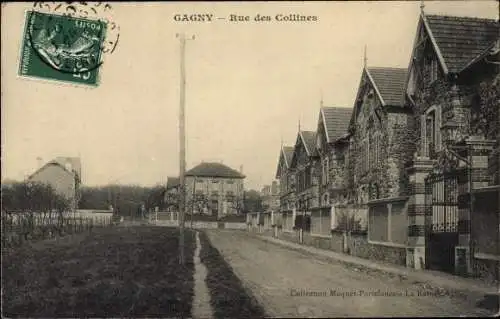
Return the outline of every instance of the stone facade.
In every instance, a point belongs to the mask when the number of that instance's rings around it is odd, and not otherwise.
[[[351,122],[350,130],[349,161],[351,168],[349,172],[352,176],[351,181],[346,189],[349,203],[361,205],[366,205],[369,201],[384,198],[398,197],[406,192],[406,187],[404,165],[412,150],[411,143],[407,132],[411,125],[411,111],[400,105],[383,105],[383,97],[376,93],[377,85],[370,76],[369,68],[365,67],[363,72],[354,113]]]
[[[500,113],[498,103],[500,92],[498,22],[481,19],[437,16],[426,17],[423,12],[420,17],[409,67],[405,69],[364,67],[361,78],[349,126],[343,133],[331,138],[330,128],[323,122],[326,117],[323,108],[320,114],[314,148],[307,148],[299,131],[290,166],[280,158],[281,172],[280,183],[289,183],[289,176],[295,176],[294,188],[282,187],[281,209],[296,213],[313,211],[312,229],[322,234],[303,233],[301,243],[351,254],[356,256],[400,264],[419,269],[429,268],[431,254],[448,254],[447,250],[454,251],[455,274],[463,267],[468,274],[492,274],[491,269],[498,269],[498,251],[493,253],[488,243],[493,242],[498,229],[488,228],[485,218],[498,215],[498,207],[483,207],[473,201],[474,193],[499,184]],[[448,249],[438,248],[433,253],[430,248],[435,240],[431,235],[440,215],[434,209],[441,205],[433,202],[439,194],[433,192],[437,186],[447,187],[446,205],[458,222],[450,233],[457,232],[457,242]],[[332,220],[337,227],[326,237],[323,232],[321,207],[334,207]],[[368,226],[368,234],[355,232],[356,219],[365,220]],[[430,178],[445,175],[452,177],[448,186],[444,186],[444,180]],[[446,221],[447,227],[455,223],[454,219]],[[329,118],[330,123],[340,124]]]
[[[295,175],[294,171],[291,167],[291,162],[294,148],[287,146],[281,146],[280,152],[277,171],[276,178],[279,182],[279,197],[280,211],[284,212],[287,211],[292,211],[295,207]]]
[[[304,137],[305,132],[301,130],[298,134],[292,160],[291,167],[295,175],[295,207],[298,213],[303,214],[309,212],[311,208],[319,207],[319,170],[320,168],[318,159],[315,153],[314,145],[307,145],[309,141],[308,139]],[[314,132],[306,132],[310,135],[314,134]],[[312,141],[314,142],[315,138],[313,137]]]
[[[458,192],[458,198],[455,208],[458,212],[458,240],[455,250],[455,272],[463,268],[466,273],[472,274],[473,257],[470,228],[471,222],[471,203],[470,194],[471,188],[483,187],[497,182],[489,175],[495,167],[494,156],[498,143],[491,139],[498,138],[498,90],[496,89],[498,81],[498,66],[491,65],[484,59],[478,59],[460,69],[454,66],[457,62],[453,59],[445,60],[429,29],[429,20],[421,14],[411,62],[409,78],[407,83],[406,104],[413,109],[413,123],[417,148],[413,159],[409,162],[408,169],[410,185],[408,228],[409,237],[407,258],[413,267],[429,268],[431,262],[425,258],[430,254],[429,250],[433,242],[428,239],[435,223],[434,206],[425,201],[432,196],[432,185],[426,193],[426,179],[433,171],[433,176],[440,174],[456,174],[459,184],[447,192]],[[440,21],[438,25],[441,31],[444,25],[453,26],[453,18],[432,17]],[[478,21],[469,22],[477,26]]]

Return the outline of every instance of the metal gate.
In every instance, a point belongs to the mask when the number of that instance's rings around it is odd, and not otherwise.
[[[458,244],[458,178],[459,174],[457,170],[444,171],[446,172],[432,173],[425,179],[426,199],[426,222],[427,226],[426,233],[426,263],[428,268],[453,273],[455,266],[455,248]]]

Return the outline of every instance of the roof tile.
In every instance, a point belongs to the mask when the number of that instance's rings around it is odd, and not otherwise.
[[[326,127],[326,131],[329,141],[334,141],[338,139],[344,135],[347,131],[352,112],[352,108],[340,107],[322,107],[321,111],[323,118],[324,124]]]
[[[199,164],[186,172],[186,176],[211,177],[234,178],[245,178],[245,176],[239,172],[223,164],[214,162],[205,162],[200,164]]]
[[[309,155],[313,155],[315,150],[316,140],[316,132],[312,131],[301,131],[300,133],[303,139]]]
[[[287,166],[291,165],[292,158],[293,156],[293,152],[294,148],[289,146],[283,146],[283,153],[284,153],[287,165]]]
[[[460,71],[471,61],[487,49],[499,38],[499,26],[498,21],[491,19],[464,17],[458,17],[434,15],[425,15],[426,19],[449,71],[454,73]]]
[[[372,78],[384,101],[386,105],[399,106],[403,106],[404,90],[407,72],[406,68],[378,67],[367,67],[368,71]]]

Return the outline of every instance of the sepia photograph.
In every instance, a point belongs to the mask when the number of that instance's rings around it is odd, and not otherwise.
[[[1,311],[4,318],[270,318],[495,317],[500,315],[500,5],[495,0],[415,1],[249,1],[147,2],[7,1],[1,3]]]

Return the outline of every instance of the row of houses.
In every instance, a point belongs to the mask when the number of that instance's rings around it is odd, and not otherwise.
[[[329,107],[320,105],[317,126],[309,131],[299,128],[294,145],[281,145],[276,175],[280,190],[280,210],[266,217],[249,216],[249,223],[272,231],[275,236],[345,252],[363,257],[388,261],[419,269],[434,269],[463,274],[479,274],[498,278],[500,256],[499,243],[499,115],[500,94],[499,81],[499,21],[478,18],[429,15],[422,12],[419,19],[409,65],[405,68],[366,65],[366,58],[353,107]]]

